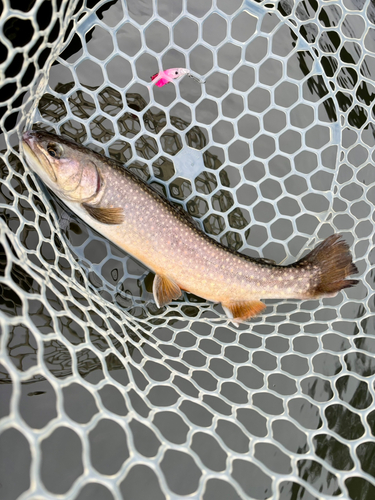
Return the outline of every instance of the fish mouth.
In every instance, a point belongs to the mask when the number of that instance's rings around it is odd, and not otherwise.
[[[34,154],[32,149],[33,137],[31,133],[32,132],[24,132],[22,136],[22,141],[23,149],[27,151],[27,153],[31,153]]]
[[[34,149],[34,145],[36,141],[35,133],[31,131],[27,131],[22,134],[22,140],[23,146],[27,148],[28,152],[31,150],[35,157]]]
[[[39,145],[37,140],[36,133],[32,131],[28,131],[23,133],[22,138],[22,143],[24,154],[28,162],[30,167],[39,175],[42,173],[47,174],[50,180],[57,183],[57,178],[54,170],[51,166],[49,161],[44,151]]]

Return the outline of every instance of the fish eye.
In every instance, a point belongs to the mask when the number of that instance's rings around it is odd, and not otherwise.
[[[54,158],[60,158],[63,152],[63,151],[62,147],[58,144],[54,143],[49,143],[47,147],[47,151],[50,156]]]
[[[175,71],[175,74],[178,75],[178,71]]]

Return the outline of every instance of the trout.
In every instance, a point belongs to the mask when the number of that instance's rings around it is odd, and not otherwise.
[[[237,324],[259,314],[266,306],[260,299],[312,299],[335,296],[340,290],[355,285],[358,281],[346,277],[358,272],[353,262],[347,243],[337,234],[331,235],[304,257],[295,263],[287,266],[274,265],[265,259],[255,259],[229,249],[212,239],[199,229],[192,218],[183,210],[176,207],[120,163],[97,153],[64,137],[42,131],[30,131],[23,134],[23,150],[28,164],[48,187],[76,214],[99,233],[133,256],[154,272],[153,291],[156,306],[162,307],[181,296],[183,289],[212,302],[221,303],[228,317]]]

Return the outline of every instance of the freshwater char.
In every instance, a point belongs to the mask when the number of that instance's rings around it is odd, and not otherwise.
[[[99,154],[64,137],[41,131],[30,131],[23,134],[23,150],[29,165],[52,191],[79,217],[104,236],[140,261],[154,272],[153,293],[157,306],[161,307],[180,297],[183,289],[210,301],[221,303],[228,317],[237,324],[258,314],[267,306],[259,299],[276,298],[311,299],[334,296],[343,289],[354,285],[359,281],[345,278],[357,272],[347,244],[338,233],[331,235],[298,262],[288,266],[274,265],[262,259],[254,259],[225,247],[212,239],[199,229],[187,213],[173,205],[120,163]]]

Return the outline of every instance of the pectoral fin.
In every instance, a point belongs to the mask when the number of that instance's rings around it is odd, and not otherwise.
[[[153,286],[153,292],[155,301],[157,306],[161,307],[171,302],[172,300],[177,299],[182,295],[181,289],[180,288],[175,281],[165,276],[155,275]]]
[[[108,208],[91,205],[87,203],[82,203],[81,205],[86,211],[90,216],[99,222],[104,224],[113,225],[121,224],[124,220],[124,214],[122,208]]]
[[[228,317],[237,325],[241,322],[251,318],[261,313],[266,307],[264,303],[258,300],[249,301],[224,303],[222,305]]]

